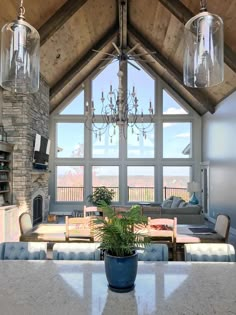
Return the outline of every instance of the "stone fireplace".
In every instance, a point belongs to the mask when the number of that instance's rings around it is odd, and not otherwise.
[[[2,121],[8,136],[8,142],[14,145],[12,158],[13,162],[12,177],[12,200],[19,208],[19,213],[26,211],[30,212],[33,219],[34,201],[37,208],[37,212],[42,211],[41,217],[43,221],[48,211],[48,186],[49,172],[44,170],[33,170],[33,150],[35,135],[37,133],[47,138],[49,137],[49,88],[46,82],[41,77],[39,93],[27,95],[14,95],[7,91],[0,91],[1,97],[0,101],[2,106]],[[38,207],[42,207],[41,211]],[[38,196],[37,200],[33,201]]]

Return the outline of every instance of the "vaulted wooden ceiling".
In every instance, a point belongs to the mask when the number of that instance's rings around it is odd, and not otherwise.
[[[102,64],[104,55],[93,51],[95,49],[110,53],[114,50],[112,42],[119,43],[119,21],[118,0],[54,0],[40,1],[24,0],[24,6],[26,10],[26,20],[39,31],[41,39],[41,73],[50,87],[50,108],[51,112],[87,78],[94,70]],[[128,15],[127,20],[127,26],[128,46],[132,48],[137,43],[141,44],[135,49],[135,53],[155,51],[155,55],[144,57],[152,63],[147,65],[177,92],[201,115],[208,111],[214,113],[217,104],[236,89],[236,38],[235,34],[236,16],[236,0],[208,0],[208,11],[220,15],[224,22],[225,44],[225,79],[223,83],[215,87],[206,89],[194,89],[185,87],[182,82],[182,71],[184,42],[183,38],[184,24],[190,17],[199,12],[199,1],[183,0],[127,0]],[[0,27],[16,18],[17,0],[1,0],[0,7]]]

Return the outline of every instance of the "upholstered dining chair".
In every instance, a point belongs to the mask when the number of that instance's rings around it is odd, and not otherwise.
[[[5,243],[0,243],[0,260],[44,260],[46,259],[47,249],[47,243],[41,242],[3,242]]]
[[[227,215],[223,214],[219,214],[217,217],[215,225],[214,230],[221,238],[222,236],[222,242],[226,242],[228,241],[230,225],[230,217]]]
[[[53,247],[53,259],[56,260],[101,260],[101,258],[100,249],[98,248],[100,244],[98,243],[56,243]]]
[[[31,216],[29,212],[23,212],[19,217],[19,223],[21,236],[20,234],[20,241],[24,241],[24,234],[25,234],[30,231],[31,231],[33,227],[32,220]]]
[[[160,243],[167,244],[169,249],[171,249],[172,253],[172,259],[176,261],[176,246],[177,224],[177,218],[171,219],[167,218],[163,218],[151,219],[149,216],[148,221],[148,234],[151,239],[151,243]]]
[[[201,261],[222,262],[235,262],[235,250],[233,246],[234,245],[223,243],[196,243],[192,244],[186,244],[184,245],[184,249],[185,261]]]
[[[168,261],[168,246],[165,244],[150,244],[145,247],[146,248],[141,249],[137,249],[138,256],[138,260],[141,261]]]

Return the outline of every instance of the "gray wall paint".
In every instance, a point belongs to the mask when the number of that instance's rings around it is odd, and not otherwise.
[[[215,218],[218,213],[224,213],[229,215],[231,219],[231,226],[236,229],[236,91],[218,105],[214,116],[208,113],[203,116],[203,161],[209,161],[210,170],[209,179],[209,203],[210,217]]]

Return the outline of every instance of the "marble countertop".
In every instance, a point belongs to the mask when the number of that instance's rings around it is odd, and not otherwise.
[[[236,314],[236,263],[217,263],[153,262],[139,262],[136,284],[134,291],[122,294],[112,292],[108,289],[104,269],[104,262],[44,261],[0,261],[0,314],[9,315],[36,315],[40,314],[73,315],[151,315],[157,314],[176,315],[219,315]]]

